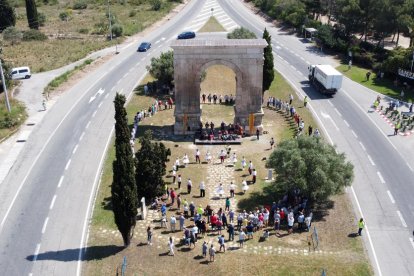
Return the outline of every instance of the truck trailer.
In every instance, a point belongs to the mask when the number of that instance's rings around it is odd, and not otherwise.
[[[308,67],[309,71],[309,78],[310,84],[314,86],[317,90],[324,94],[328,94],[331,95],[336,93],[341,87],[342,83],[343,75],[330,65],[311,65]]]

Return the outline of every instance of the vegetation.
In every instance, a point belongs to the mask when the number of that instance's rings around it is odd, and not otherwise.
[[[263,81],[262,90],[263,92],[269,89],[274,79],[274,62],[271,43],[271,37],[269,33],[265,27],[265,29],[263,35],[263,39],[265,39],[268,45],[265,47],[264,51],[264,55],[263,76]]]
[[[151,58],[151,63],[147,68],[147,69],[151,76],[158,80],[159,83],[171,86],[174,76],[174,66],[173,62],[174,60],[173,55],[173,51],[172,50],[170,51],[161,53],[161,54],[158,58],[156,57]]]
[[[243,27],[242,27],[234,29],[231,33],[230,32],[227,36],[228,39],[255,39],[257,38],[255,34],[251,31]]]
[[[144,135],[139,139],[141,147],[137,152],[135,157],[136,171],[136,180],[138,199],[145,198],[148,203],[153,201],[155,197],[162,195],[165,190],[165,185],[163,177],[166,173],[166,164],[171,153],[171,151],[165,147],[164,143],[152,143],[152,132],[149,130],[144,133]]]
[[[287,192],[293,194],[294,190],[299,189],[303,195],[307,197],[313,202],[324,202],[332,195],[338,194],[345,187],[351,185],[353,178],[353,165],[345,160],[345,155],[336,153],[335,147],[322,142],[319,138],[304,136],[299,136],[298,139],[292,139],[280,142],[266,163],[267,167],[273,168],[277,174],[274,187],[282,194]]]
[[[115,159],[113,162],[113,179],[111,193],[111,199],[115,222],[122,236],[125,247],[129,246],[132,237],[136,223],[137,210],[138,206],[137,189],[134,176],[134,165],[133,154],[130,143],[130,133],[128,125],[127,114],[124,106],[125,102],[125,96],[117,93],[114,100],[115,110]]]
[[[69,79],[75,73],[80,70],[81,70],[94,61],[91,59],[87,59],[80,65],[75,66],[73,69],[69,70],[55,78],[44,88],[44,92],[43,93],[47,95],[47,96],[58,87]]]
[[[5,1],[1,1],[0,6],[0,32],[1,32],[6,29],[6,28],[11,26],[15,26],[16,22],[16,17],[15,10],[10,4],[8,0],[3,0]]]
[[[26,4],[26,10],[28,25],[30,29],[38,29],[39,27],[39,22],[37,9],[35,0],[25,0]]]
[[[9,96],[11,111],[10,113],[8,112],[5,104],[5,100],[3,94],[0,100],[0,141],[8,137],[15,132],[26,119],[27,115],[24,105],[16,100]]]
[[[32,29],[30,30],[26,30],[28,31],[23,32],[22,40],[24,41],[28,41],[35,40],[42,41],[47,40],[48,37],[44,34],[38,30]]]
[[[222,32],[226,31],[224,28],[218,21],[215,16],[211,16],[204,26],[199,29],[198,32]]]

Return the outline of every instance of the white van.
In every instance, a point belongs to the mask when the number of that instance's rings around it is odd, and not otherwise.
[[[12,79],[29,79],[31,76],[30,68],[28,67],[17,67],[19,68],[14,68],[12,69],[10,74]]]

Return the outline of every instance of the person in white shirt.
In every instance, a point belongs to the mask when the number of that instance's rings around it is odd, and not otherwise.
[[[255,184],[256,182],[257,172],[254,168],[252,174],[252,183]]]
[[[206,159],[206,162],[211,163],[212,157],[210,152],[208,151],[207,151],[205,159]]]
[[[233,183],[233,180],[230,185],[230,196],[233,197],[234,197],[235,193],[235,190],[237,186]]]
[[[245,158],[243,155],[241,162],[242,170],[244,171],[245,166],[246,168],[247,163]]]
[[[204,181],[201,181],[199,186],[200,190],[200,197],[205,197],[205,185]]]
[[[201,163],[200,156],[200,152],[198,148],[196,151],[196,157],[195,155],[196,159],[196,164],[198,161],[199,165]]]
[[[244,195],[249,188],[249,186],[247,184],[246,180],[244,179],[242,183],[242,188]]]
[[[235,152],[234,152],[232,158],[232,162],[234,167],[235,166],[237,162],[237,156]]]
[[[220,198],[224,195],[224,190],[223,185],[221,182],[216,190],[217,194],[219,194]]]

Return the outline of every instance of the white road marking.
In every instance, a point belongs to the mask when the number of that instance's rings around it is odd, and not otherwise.
[[[357,134],[352,130],[351,131],[355,138],[358,138]]]
[[[350,127],[349,123],[345,120],[344,119],[344,123],[345,123],[347,127]]]
[[[372,166],[375,166],[375,164],[373,160],[370,155],[367,155],[368,158]]]
[[[124,74],[122,78],[126,78],[128,76],[128,72]]]
[[[64,178],[64,176],[62,175],[58,183],[58,186],[56,187],[60,188]]]
[[[308,61],[306,61],[307,65],[308,65],[312,64]]]
[[[329,100],[328,101],[329,105],[332,107],[334,107],[333,103]]]
[[[365,152],[366,150],[366,148],[364,146],[362,142],[359,142],[360,145]]]
[[[79,140],[80,142],[83,138],[85,134],[85,132],[82,132],[81,136],[80,136]]]
[[[92,115],[92,117],[95,117],[97,112],[97,111],[96,109]]]
[[[72,152],[72,154],[75,154],[78,148],[78,143],[74,148]]]
[[[93,201],[96,197],[97,192],[96,186],[99,182],[99,178],[103,164],[112,136],[114,132],[114,127],[112,127],[112,128],[109,135],[104,149],[102,153],[101,157],[95,177],[89,199],[85,216],[82,234],[79,250],[78,258],[77,271],[76,276],[80,276],[81,270],[81,265],[82,255],[85,250],[86,253],[86,246],[84,249],[85,237],[89,219],[90,217],[90,209],[93,208],[92,203],[92,199]],[[129,94],[132,95],[132,93]]]
[[[157,40],[154,44],[158,44],[160,41],[161,40]]]
[[[56,198],[57,198],[57,195],[55,194],[51,202],[49,209],[52,210],[54,206]]]
[[[100,102],[99,106],[98,104],[98,108],[100,108],[102,106],[103,102]]]
[[[133,67],[129,69],[128,73],[130,73],[135,69]]]
[[[101,88],[100,88],[96,94],[91,97],[90,98],[89,103],[90,103],[95,100],[98,96],[103,94],[105,90]]]
[[[37,260],[37,259],[40,249],[40,245],[42,244],[38,243],[36,247],[35,252],[33,256],[33,260],[31,261],[36,262]]]
[[[395,204],[395,201],[390,191],[388,190],[387,189],[387,193],[389,197],[391,202],[393,203],[391,204]]]
[[[302,61],[306,61],[305,60],[301,55],[300,58]]]
[[[406,162],[406,164],[413,173],[414,171],[413,169],[408,162]]]
[[[71,159],[69,159],[65,167],[65,170],[68,170],[69,167],[71,162]]]
[[[385,184],[385,181],[382,176],[380,172],[378,171],[377,170],[377,174],[379,178],[381,183],[384,184]]]
[[[403,226],[403,227],[407,228],[407,225],[400,211],[399,210],[395,211],[397,212],[397,214],[399,217]]]
[[[342,114],[336,109],[338,108],[334,108],[335,112],[341,117],[342,117]]]
[[[45,233],[49,218],[48,216],[45,220],[45,221],[42,228],[42,234],[44,234]]]
[[[116,84],[119,85],[121,81],[121,79],[119,79]]]
[[[89,121],[86,126],[85,128],[88,129],[89,125],[90,127],[91,121]]]
[[[106,94],[104,98],[105,99],[107,99],[109,95],[110,94]]]
[[[414,250],[414,239],[413,238],[409,238],[409,240]]]
[[[327,114],[322,111],[321,112],[322,117],[323,117],[329,120],[333,125],[338,132],[339,130],[339,129],[334,121],[329,114]]]
[[[19,194],[22,188],[39,158],[46,148],[48,144],[69,114],[71,114],[73,110],[77,105],[84,97],[87,93],[84,93],[74,104],[67,112],[65,115],[53,131],[49,136],[49,137],[43,145],[42,149],[40,151],[32,163],[20,185],[15,194],[4,216],[0,225],[0,234],[2,230],[6,220]],[[100,76],[87,90],[86,88],[86,92],[88,91],[97,83],[104,77],[105,77],[108,72],[106,72]]]

